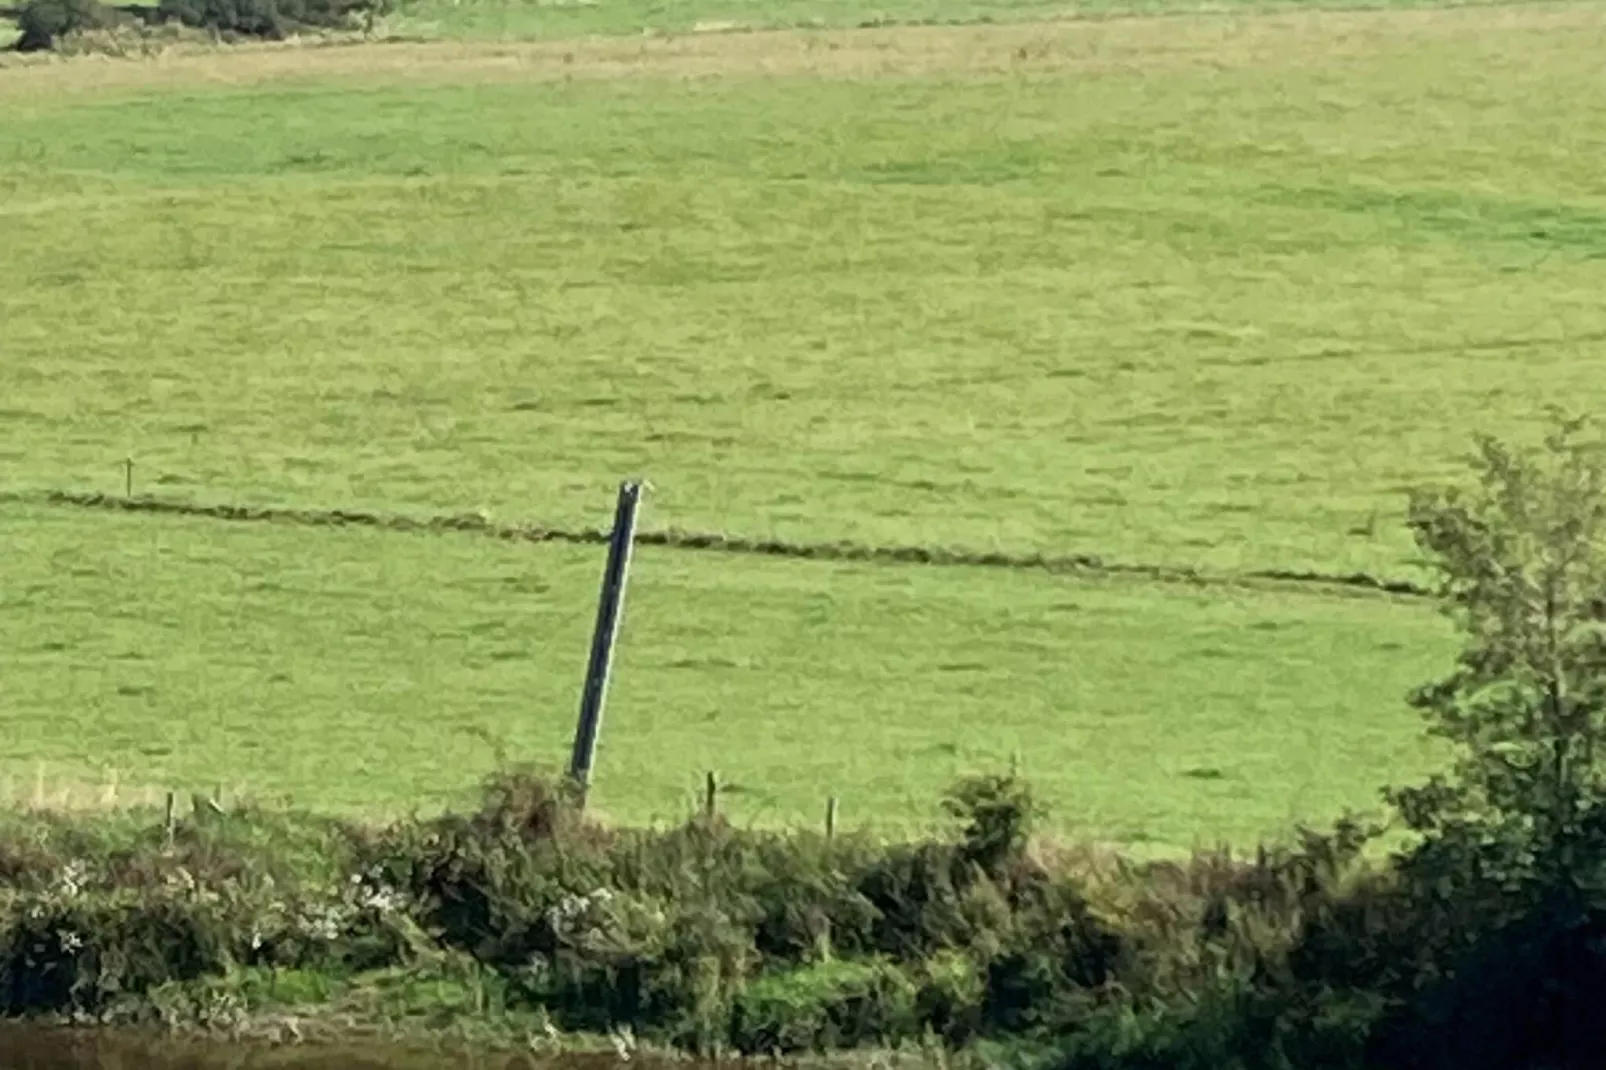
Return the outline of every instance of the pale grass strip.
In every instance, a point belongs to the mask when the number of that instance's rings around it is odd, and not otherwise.
[[[1606,41],[1606,10],[1598,2],[1457,7],[1444,9],[1193,14],[1005,25],[889,27],[852,30],[794,30],[516,43],[378,42],[345,45],[290,43],[217,46],[178,45],[152,58],[54,57],[0,68],[0,99],[29,99],[48,105],[68,94],[205,86],[238,87],[277,82],[441,83],[542,82],[639,79],[676,81],[803,77],[836,80],[943,76],[972,77],[1162,69],[1303,68],[1374,56],[1381,47],[1404,54],[1417,47],[1450,46],[1488,52],[1491,36],[1522,35],[1540,63],[1546,49],[1582,50]]]

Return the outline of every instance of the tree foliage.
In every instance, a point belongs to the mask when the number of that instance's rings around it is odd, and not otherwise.
[[[259,38],[279,39],[303,29],[353,29],[390,9],[389,0],[160,0],[156,12],[162,21],[177,22],[189,27]]]
[[[18,51],[41,51],[53,48],[62,38],[75,33],[109,28],[118,22],[118,14],[116,10],[95,0],[29,0],[18,9],[18,23],[20,34],[15,46]]]
[[[20,36],[15,48],[24,52],[54,49],[72,35],[137,23],[174,24],[230,37],[281,39],[304,30],[350,30],[372,27],[373,20],[391,11],[392,0],[158,0],[154,7],[115,8],[95,0],[27,0],[18,10]],[[125,12],[134,11],[140,18],[136,20]]]
[[[1422,492],[1411,501],[1410,524],[1419,546],[1434,562],[1445,609],[1458,623],[1464,640],[1452,673],[1416,692],[1412,703],[1427,716],[1431,730],[1451,742],[1457,753],[1452,776],[1392,793],[1405,822],[1417,833],[1464,843],[1504,844],[1519,873],[1507,874],[1551,886],[1580,877],[1580,867],[1594,863],[1590,848],[1606,813],[1606,450],[1585,436],[1582,421],[1563,421],[1538,450],[1519,449],[1490,439],[1480,441],[1474,485]]]
[[[1282,1008],[1336,999],[1371,1010],[1363,1066],[1468,1070],[1586,1066],[1606,1045],[1606,1022],[1593,1010],[1606,986],[1606,897],[1599,894],[1606,855],[1606,471],[1606,454],[1580,421],[1563,420],[1537,449],[1481,440],[1468,483],[1420,492],[1411,501],[1409,521],[1417,543],[1436,571],[1443,608],[1456,623],[1463,642],[1450,671],[1411,696],[1432,732],[1450,742],[1455,757],[1448,774],[1387,793],[1413,837],[1384,872],[1307,920],[1289,961],[1294,985],[1280,992]]]

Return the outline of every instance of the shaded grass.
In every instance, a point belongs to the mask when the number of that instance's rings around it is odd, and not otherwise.
[[[1376,800],[1375,788],[1421,773],[1431,759],[1399,697],[1438,662],[1448,636],[1429,611],[1383,602],[1067,580],[1042,574],[757,560],[742,563],[645,547],[639,556],[601,753],[597,805],[616,820],[674,820],[691,810],[704,769],[719,771],[733,818],[770,824],[818,823],[829,793],[843,797],[843,824],[911,829],[957,772],[1006,766],[1017,751],[1067,836],[1170,849],[1221,838],[1242,844]],[[52,777],[94,780],[108,766],[132,782],[252,794],[345,813],[389,813],[452,803],[500,758],[560,761],[569,741],[601,562],[598,550],[339,529],[324,532],[16,507],[0,513],[0,536],[11,550],[0,642],[8,652],[6,769],[25,781],[42,761]]]

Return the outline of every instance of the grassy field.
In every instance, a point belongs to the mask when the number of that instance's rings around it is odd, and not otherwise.
[[[3,462],[14,485],[108,487],[131,452],[146,489],[212,498],[490,510],[568,524],[605,515],[612,480],[638,470],[655,481],[654,521],[784,536],[1073,550],[1182,565],[1406,569],[1409,552],[1396,523],[1403,487],[1454,462],[1474,429],[1520,430],[1554,399],[1589,404],[1606,393],[1606,207],[1596,162],[1606,116],[1574,105],[1595,87],[1606,30],[1592,8],[737,36],[568,46],[396,46],[10,70],[0,80],[0,187],[5,197]]]
[[[888,826],[935,818],[934,798],[959,772],[1006,767],[1017,750],[1067,835],[1172,848],[1218,834],[1244,843],[1368,799],[1371,786],[1422,771],[1427,752],[1412,742],[1398,699],[1445,648],[1439,621],[1421,610],[1381,600],[1080,582],[986,570],[753,561],[648,549],[641,552],[600,759],[599,806],[619,819],[676,819],[694,804],[705,768],[720,771],[731,812],[747,821],[819,821],[829,794],[842,795],[844,820]],[[0,625],[0,648],[7,650],[6,741],[16,789],[32,790],[27,770],[45,762],[48,789],[103,781],[84,754],[117,764],[127,793],[149,784],[212,785],[348,812],[395,811],[465,801],[474,776],[495,767],[497,750],[556,761],[566,756],[600,562],[595,550],[511,546],[475,537],[304,530],[13,508],[0,512],[0,531],[12,561]]]
[[[198,500],[463,510],[562,524],[604,524],[615,479],[639,471],[654,481],[647,523],[796,538],[1071,552],[1224,572],[1264,568],[1413,572],[1399,516],[1405,486],[1452,471],[1473,430],[1526,433],[1551,401],[1590,409],[1606,397],[1606,190],[1598,169],[1606,112],[1591,107],[1606,39],[1602,7],[1568,6],[1205,17],[549,42],[240,50],[139,63],[79,62],[0,68],[0,464],[6,491],[120,488],[125,456],[142,491]],[[675,812],[708,766],[727,773],[738,810],[761,820],[811,818],[831,791],[888,823],[926,814],[949,775],[1021,750],[1069,833],[1130,843],[1252,837],[1354,802],[1427,761],[1400,693],[1444,662],[1445,632],[1420,606],[1319,596],[1077,582],[1029,574],[812,565],[646,553],[607,749],[603,806],[630,819]],[[587,636],[597,552],[77,513],[4,504],[5,766],[24,782],[41,759],[69,780],[109,765],[131,780],[223,780],[350,811],[444,801],[494,760],[475,727],[503,733],[513,754],[561,755]]]
[[[992,22],[1017,23],[1140,15],[1171,15],[1210,12],[1292,11],[1338,7],[1399,9],[1437,5],[1430,0],[1357,0],[1343,4],[1312,0],[993,0],[678,0],[674,3],[647,0],[409,0],[388,20],[396,34],[478,40],[562,39],[585,35],[676,34],[786,28],[849,28],[888,25],[969,25]]]

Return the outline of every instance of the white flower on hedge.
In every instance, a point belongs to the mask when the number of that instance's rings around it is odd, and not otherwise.
[[[337,907],[325,907],[309,914],[304,920],[307,933],[317,939],[332,941],[338,938],[345,926],[346,920],[342,911]]]
[[[88,875],[88,867],[83,861],[74,859],[64,865],[58,877],[58,888],[59,892],[69,898],[78,896],[82,893],[84,884]]]
[[[68,929],[58,931],[58,940],[63,951],[70,954],[75,953],[85,945],[82,939],[75,931]]]
[[[402,898],[399,893],[385,889],[379,889],[368,894],[360,901],[363,907],[385,913],[390,913],[399,909],[402,904]]]

